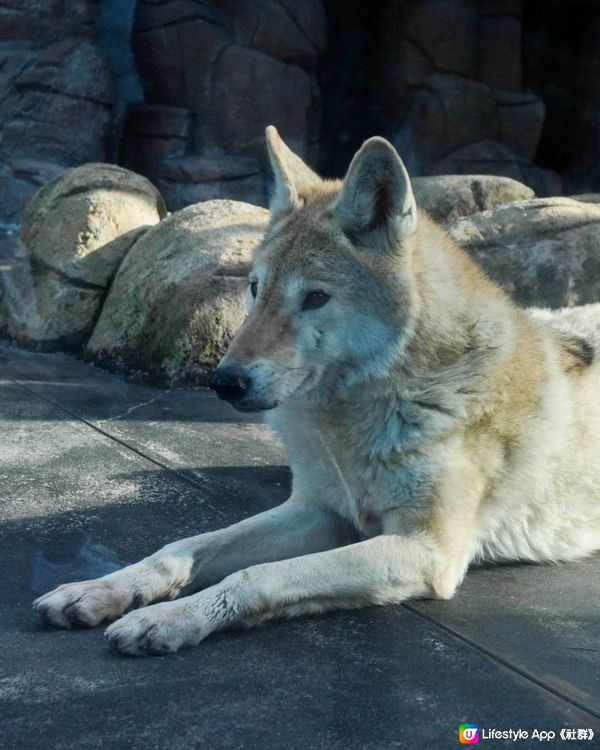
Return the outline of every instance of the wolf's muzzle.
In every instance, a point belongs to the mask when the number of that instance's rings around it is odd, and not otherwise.
[[[212,374],[209,379],[209,387],[214,390],[219,398],[231,402],[241,401],[247,394],[251,385],[251,378],[245,369],[237,365],[225,365],[217,368]]]

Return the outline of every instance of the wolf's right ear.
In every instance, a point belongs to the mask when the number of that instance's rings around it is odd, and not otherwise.
[[[342,228],[353,240],[365,247],[375,250],[392,251],[397,248],[403,238],[415,232],[417,224],[417,208],[408,174],[397,152],[386,139],[374,137],[366,141],[355,155],[345,176],[340,194],[334,205],[334,211]]]
[[[295,154],[288,148],[279,135],[275,127],[271,125],[266,128],[266,140],[268,153],[275,180],[274,188],[269,207],[273,215],[281,214],[302,206],[305,197],[317,187],[322,180]]]

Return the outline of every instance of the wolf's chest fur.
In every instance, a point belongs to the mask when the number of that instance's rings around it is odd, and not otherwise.
[[[398,394],[387,398],[367,395],[355,400],[349,399],[335,408],[318,410],[288,408],[277,410],[269,421],[281,437],[287,450],[294,477],[295,488],[324,498],[333,511],[347,518],[363,536],[398,532],[428,515],[438,452],[443,446],[444,438],[457,423],[453,409],[459,406],[449,395],[438,404],[428,404]]]

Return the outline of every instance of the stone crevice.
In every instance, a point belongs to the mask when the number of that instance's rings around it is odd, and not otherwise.
[[[104,286],[88,282],[82,279],[67,274],[59,268],[57,268],[37,257],[35,258],[29,256],[29,261],[33,269],[38,268],[50,271],[59,276],[67,283],[71,286],[84,290],[104,291],[105,287]]]
[[[30,83],[21,84],[17,83],[16,90],[22,93],[27,92],[32,92],[51,95],[52,96],[58,96],[77,101],[85,101],[105,108],[110,109],[111,104],[105,100],[95,99],[92,95],[82,94],[77,94],[41,84],[28,84]]]
[[[278,2],[278,5],[281,9],[292,22],[296,28],[301,34],[308,44],[312,47],[317,55],[319,51],[314,41],[309,37],[297,18],[293,15],[288,7],[284,4]]]

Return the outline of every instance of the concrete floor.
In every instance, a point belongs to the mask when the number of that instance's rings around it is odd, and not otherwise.
[[[0,748],[39,748],[397,748],[435,750],[459,747],[458,724],[475,723],[482,729],[555,731],[556,740],[480,740],[484,748],[600,747],[600,556],[577,564],[554,566],[507,566],[472,570],[457,596],[450,602],[425,602],[269,624],[259,630],[225,633],[209,638],[196,649],[166,657],[130,660],[108,652],[100,629],[72,632],[42,630],[29,610],[32,598],[62,582],[102,575],[177,538],[222,526],[285,500],[291,479],[279,446],[262,425],[231,410],[205,391],[167,391],[139,386],[68,357],[28,353],[0,345]],[[561,728],[593,729],[593,741],[560,741]]]

